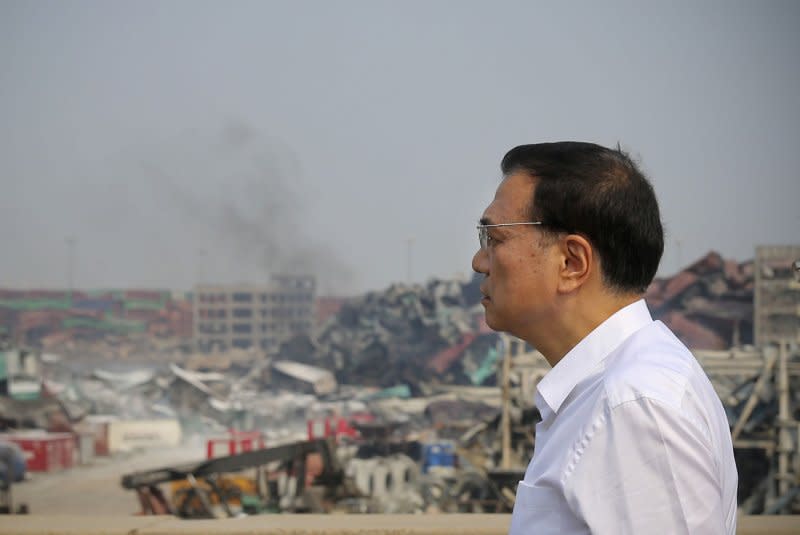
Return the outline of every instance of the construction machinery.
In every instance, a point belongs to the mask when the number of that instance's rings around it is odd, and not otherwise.
[[[183,465],[166,467],[123,475],[121,483],[123,487],[135,491],[141,506],[141,513],[146,515],[171,514],[185,518],[216,518],[273,512],[329,512],[337,502],[357,496],[357,492],[349,484],[335,454],[333,442],[323,439],[291,443]],[[167,483],[171,483],[171,499],[167,498],[160,486]]]

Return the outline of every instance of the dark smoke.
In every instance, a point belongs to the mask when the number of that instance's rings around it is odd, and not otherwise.
[[[160,166],[143,161],[145,173],[154,183],[169,209],[176,210],[191,229],[201,228],[205,238],[214,244],[208,248],[209,254],[231,254],[235,260],[256,268],[260,280],[235,282],[264,282],[272,273],[315,274],[321,293],[342,294],[350,293],[353,283],[353,270],[336,256],[334,251],[309,237],[309,229],[304,226],[304,198],[293,189],[293,180],[300,175],[300,165],[289,149],[282,148],[277,141],[268,141],[246,123],[234,123],[223,129],[217,143],[204,153],[191,148],[184,157],[197,161],[179,161],[177,165]],[[192,174],[190,182],[217,185],[220,193],[214,196],[187,185],[187,174]],[[213,283],[233,281],[205,281]]]

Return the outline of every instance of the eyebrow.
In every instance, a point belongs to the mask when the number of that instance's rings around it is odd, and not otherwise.
[[[482,225],[489,225],[493,224],[491,219],[487,217],[483,216],[479,221],[479,224]]]

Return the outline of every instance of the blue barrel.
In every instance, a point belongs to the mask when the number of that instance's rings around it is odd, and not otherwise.
[[[439,442],[435,443],[425,444],[423,448],[423,473],[442,471],[450,471],[454,469],[456,465],[456,455],[454,445],[448,442]]]

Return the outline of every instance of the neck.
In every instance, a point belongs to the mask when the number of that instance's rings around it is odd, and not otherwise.
[[[599,297],[596,296],[590,299],[582,299],[578,296],[566,296],[558,308],[558,312],[553,314],[546,325],[539,324],[531,326],[530,332],[520,338],[530,343],[540,351],[551,366],[555,366],[565,355],[596,328],[619,310],[642,298],[640,294],[611,295],[605,294]]]

